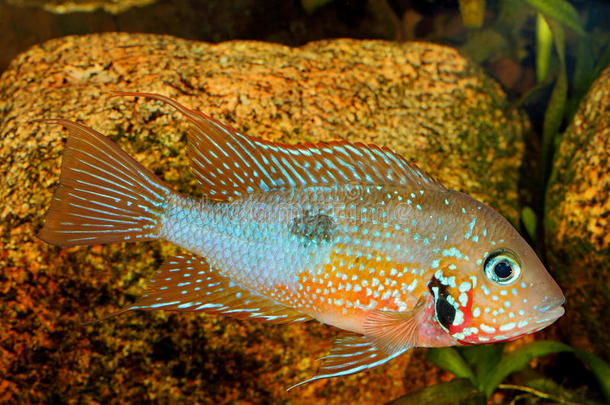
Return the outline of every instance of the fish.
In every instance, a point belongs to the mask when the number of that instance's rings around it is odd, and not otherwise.
[[[197,198],[174,191],[170,185],[129,156],[106,136],[77,122],[61,119],[44,120],[67,128],[69,133],[63,154],[59,184],[53,196],[39,238],[57,246],[91,245],[164,239],[189,252],[169,258],[156,271],[143,295],[118,313],[136,310],[189,311],[280,324],[315,320],[342,330],[329,354],[322,358],[316,375],[290,388],[317,380],[351,374],[379,366],[413,348],[483,344],[513,340],[549,326],[564,314],[562,291],[528,243],[504,217],[485,204],[459,191],[449,189],[411,162],[386,147],[341,141],[288,145],[265,140],[242,133],[205,114],[186,107],[164,95],[114,91],[114,95],[142,97],[164,102],[184,115],[191,123],[187,138],[188,157],[202,196]]]

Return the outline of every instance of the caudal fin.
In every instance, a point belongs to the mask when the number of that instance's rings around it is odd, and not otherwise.
[[[63,156],[60,181],[60,185],[55,193],[39,237],[49,243],[62,246],[103,244],[115,242],[152,240],[157,238],[165,203],[171,191],[168,185],[136,161],[105,136],[87,127],[71,121],[61,119],[43,120],[68,127],[70,133]]]

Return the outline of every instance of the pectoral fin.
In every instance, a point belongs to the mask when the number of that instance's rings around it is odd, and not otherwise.
[[[335,340],[335,346],[331,349],[330,354],[320,359],[322,363],[316,376],[292,386],[288,390],[310,382],[322,379],[348,375],[381,365],[405,352],[408,348],[389,354],[377,348],[367,337],[352,333],[347,333],[345,337]]]
[[[316,380],[352,374],[381,365],[402,354],[412,347],[417,346],[419,337],[419,327],[424,319],[426,298],[421,298],[413,310],[405,312],[376,310],[371,311],[365,320],[364,325],[365,335],[349,333],[343,338],[337,339],[334,346],[329,355],[320,359],[322,363],[316,376],[290,387],[289,390],[296,387]]]
[[[364,323],[365,334],[369,340],[379,349],[386,353],[391,354],[404,351],[411,347],[417,346],[419,337],[419,328],[424,319],[425,313],[425,299],[420,299],[413,310],[404,312],[376,310],[371,311]]]

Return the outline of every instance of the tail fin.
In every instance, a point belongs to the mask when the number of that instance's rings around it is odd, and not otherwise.
[[[170,192],[169,186],[136,161],[105,136],[87,127],[71,121],[60,119],[44,120],[68,127],[70,133],[63,156],[59,189],[55,193],[45,223],[39,237],[49,243],[62,246],[103,244],[115,242],[152,240],[157,238],[165,203]]]

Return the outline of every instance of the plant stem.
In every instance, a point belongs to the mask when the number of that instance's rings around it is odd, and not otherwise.
[[[530,387],[518,385],[510,384],[501,384],[497,387],[501,389],[506,389],[523,391],[541,398],[555,401],[561,404],[570,405],[580,405],[579,403],[570,401],[535,389]]]

